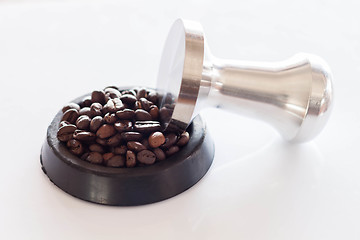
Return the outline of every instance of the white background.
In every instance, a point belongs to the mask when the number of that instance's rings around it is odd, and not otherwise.
[[[0,195],[0,239],[274,239],[348,239],[360,239],[360,98],[359,94],[360,58],[360,6],[357,1],[314,1],[258,1],[252,0],[230,1],[67,1],[61,2],[39,1],[0,1]],[[203,114],[216,145],[216,153],[213,165],[205,177],[191,189],[169,200],[141,207],[107,207],[81,201],[65,193],[51,183],[41,170],[39,160],[40,149],[45,137],[47,126],[63,104],[80,95],[108,85],[139,85],[154,86],[162,47],[171,24],[178,17],[200,21],[203,25],[212,52],[218,57],[248,60],[283,60],[298,52],[308,52],[320,55],[328,62],[333,71],[336,100],[332,117],[321,135],[312,142],[301,145],[291,145],[284,143],[275,131],[266,124],[217,110],[206,110]]]

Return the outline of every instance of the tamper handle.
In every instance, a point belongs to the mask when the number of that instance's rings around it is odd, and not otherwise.
[[[331,74],[327,65],[323,60],[316,56],[308,54],[298,54],[286,61],[273,63],[257,63],[216,59],[214,58],[210,61],[204,61],[203,74],[199,95],[199,103],[202,100],[213,106],[239,112],[241,114],[261,119],[267,122],[277,129],[284,138],[292,142],[303,142],[312,139],[322,130],[329,116],[332,105],[333,93],[331,79]]]

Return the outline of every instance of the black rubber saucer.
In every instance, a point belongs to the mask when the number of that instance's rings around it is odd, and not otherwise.
[[[214,145],[205,125],[200,116],[196,117],[188,128],[191,138],[187,145],[174,155],[164,161],[156,163],[150,166],[130,168],[112,168],[89,163],[71,154],[64,145],[57,138],[57,131],[62,114],[61,110],[55,117],[48,128],[46,140],[42,147],[40,159],[44,173],[47,175],[52,182],[64,191],[78,198],[91,202],[108,205],[127,206],[142,205],[156,202],[170,198],[186,190],[195,184],[205,175],[212,163],[214,155]],[[80,97],[72,102],[80,102],[83,97]]]

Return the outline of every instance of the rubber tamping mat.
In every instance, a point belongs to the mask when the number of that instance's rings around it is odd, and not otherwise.
[[[195,184],[205,175],[212,163],[214,155],[214,145],[203,121],[200,116],[195,117],[187,130],[190,134],[190,139],[187,145],[180,149],[180,151],[163,161],[150,166],[130,168],[114,168],[97,165],[84,161],[70,153],[64,144],[57,139],[57,131],[62,115],[61,110],[55,117],[48,128],[47,133],[47,137],[41,151],[40,161],[44,172],[54,184],[64,191],[80,199],[92,202],[106,205],[131,206],[148,204],[164,200],[179,194],[191,187]],[[86,95],[72,101],[79,103]]]

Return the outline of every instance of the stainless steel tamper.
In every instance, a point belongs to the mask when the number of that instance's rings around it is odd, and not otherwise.
[[[202,26],[196,22],[178,19],[173,25],[168,35],[164,48],[160,64],[157,84],[157,88],[163,96],[160,112],[166,127],[180,131],[184,131],[192,120],[204,107],[213,106],[238,112],[244,115],[261,119],[273,126],[287,140],[293,142],[304,142],[312,139],[323,129],[330,115],[333,99],[333,94],[330,69],[322,59],[316,56],[308,54],[298,54],[286,61],[262,63],[220,59],[215,57],[211,54],[205,41]]]

